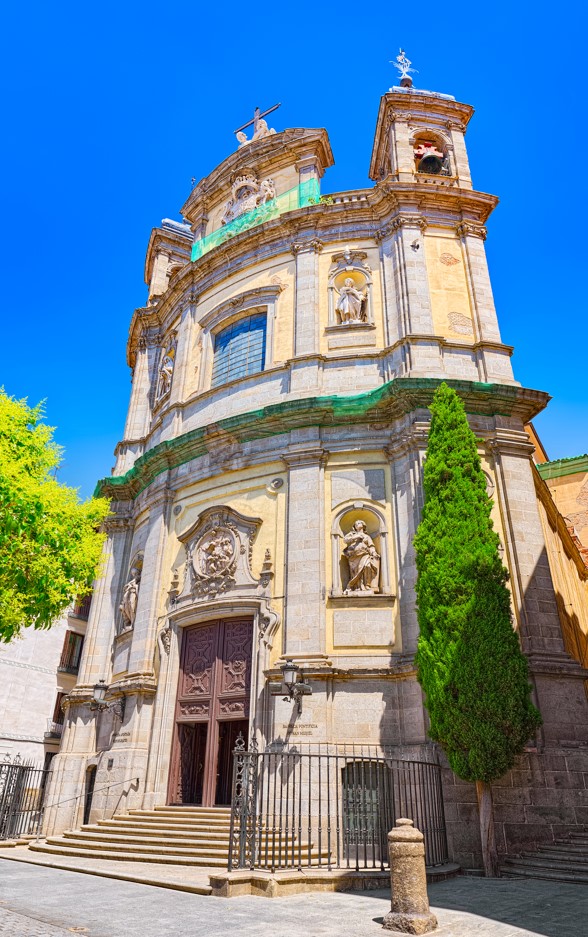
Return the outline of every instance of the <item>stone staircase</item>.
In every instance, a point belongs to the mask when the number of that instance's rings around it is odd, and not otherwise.
[[[107,860],[164,864],[226,869],[228,864],[230,829],[230,808],[179,807],[167,806],[148,810],[132,810],[127,814],[116,815],[111,819],[83,825],[80,829],[65,831],[62,835],[50,837],[43,841],[29,843],[29,850],[61,857],[82,857]],[[262,838],[262,851],[267,846],[271,857],[271,833]],[[318,851],[311,847],[312,859],[318,860]],[[308,844],[303,844],[304,852],[308,855]]]
[[[588,833],[570,833],[566,839],[557,840],[547,846],[539,847],[535,852],[523,852],[520,857],[504,860],[501,866],[501,875],[511,878],[537,878],[564,882],[588,884]]]

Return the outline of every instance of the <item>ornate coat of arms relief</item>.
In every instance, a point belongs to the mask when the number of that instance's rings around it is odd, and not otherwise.
[[[194,525],[180,537],[186,548],[186,572],[184,582],[176,601],[178,605],[187,600],[195,601],[209,599],[230,592],[255,594],[259,584],[251,573],[251,560],[252,548],[261,520],[257,518],[248,518],[225,506],[210,508],[202,512]]]
[[[226,225],[247,212],[264,205],[275,198],[276,194],[275,185],[272,179],[268,178],[258,182],[255,172],[245,171],[233,177],[232,186],[232,195],[226,205],[221,221],[222,225]]]

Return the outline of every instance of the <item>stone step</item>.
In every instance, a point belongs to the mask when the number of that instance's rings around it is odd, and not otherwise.
[[[105,860],[142,862],[162,864],[211,867],[227,869],[227,859],[203,855],[189,856],[171,855],[155,852],[151,854],[146,854],[139,852],[130,853],[114,849],[110,850],[97,850],[93,848],[85,848],[81,845],[71,846],[65,848],[57,844],[49,844],[41,842],[32,844],[28,847],[33,851],[65,857],[74,856]]]
[[[187,856],[204,855],[211,857],[227,859],[229,849],[221,844],[208,844],[205,849],[198,846],[191,846],[174,844],[168,845],[160,841],[153,843],[118,841],[113,842],[109,837],[102,840],[94,840],[76,836],[73,830],[74,836],[71,840],[63,837],[50,837],[46,838],[46,844],[52,846],[59,846],[63,848],[77,848],[81,846],[94,849],[97,851],[108,850],[111,846],[118,851],[128,853],[136,853]]]
[[[84,830],[66,831],[62,834],[63,840],[72,841],[83,841],[88,842],[136,845],[154,845],[172,849],[180,848],[193,849],[201,851],[220,850],[228,854],[229,844],[228,838],[224,839],[189,838],[172,841],[166,836],[156,836],[144,835],[104,833]],[[53,842],[57,838],[50,838]]]
[[[195,829],[177,830],[171,830],[167,828],[155,828],[121,824],[111,825],[84,825],[77,832],[118,836],[124,835],[133,836],[145,836],[153,838],[163,838],[167,840],[202,839],[229,842],[229,831],[212,831]],[[65,831],[63,835],[67,835],[74,831]]]
[[[231,812],[230,808],[214,808],[162,806],[149,810],[137,808],[128,811],[128,815],[137,816],[155,816],[159,817],[163,816],[176,817],[194,817],[225,818],[230,820]]]
[[[562,856],[558,855],[553,856],[549,854],[535,852],[533,853],[522,853],[521,857],[514,860],[518,862],[523,861],[527,864],[532,864],[556,868],[588,870],[588,857],[583,858]]]
[[[588,862],[588,848],[580,846],[575,846],[571,844],[564,844],[554,843],[553,845],[547,846],[542,846],[537,849],[537,854],[545,856],[550,855],[568,857],[573,861],[577,857]]]
[[[189,820],[177,821],[146,817],[131,817],[125,816],[118,816],[96,820],[95,823],[121,823],[167,829],[207,829],[230,830],[230,823],[219,820],[201,820],[195,819]]]
[[[190,823],[186,824],[152,823],[142,819],[130,820],[127,818],[114,818],[110,820],[99,820],[91,826],[113,829],[119,828],[130,829],[137,828],[163,832],[207,832],[228,835],[230,830],[230,825],[226,824],[210,824]]]
[[[588,884],[588,873],[576,872],[571,871],[567,872],[558,870],[532,866],[526,867],[520,867],[516,865],[517,860],[510,860],[508,866],[505,862],[501,867],[501,872],[504,877],[513,878],[530,878],[573,883],[581,883]]]
[[[506,859],[503,866],[507,869],[526,869],[541,870],[574,874],[588,875],[588,864],[549,858],[543,858],[535,854],[529,854],[513,859]]]

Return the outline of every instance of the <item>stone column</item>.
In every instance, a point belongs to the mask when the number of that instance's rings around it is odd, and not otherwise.
[[[392,910],[384,917],[383,928],[393,931],[414,934],[425,934],[437,928],[437,919],[430,911],[427,890],[424,839],[423,834],[414,827],[412,819],[398,818],[396,825],[388,835],[392,898]]]
[[[319,431],[315,429],[292,431],[289,450],[283,457],[289,469],[286,539],[286,567],[284,645],[283,654],[291,658],[325,656],[325,567],[324,504],[324,464],[327,456],[320,444]]]

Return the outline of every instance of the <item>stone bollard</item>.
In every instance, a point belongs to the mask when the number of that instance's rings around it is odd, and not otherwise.
[[[383,927],[389,930],[412,934],[424,934],[437,928],[437,918],[430,912],[427,891],[424,840],[423,834],[413,826],[413,820],[400,818],[388,835],[392,898],[392,909],[384,918]]]

